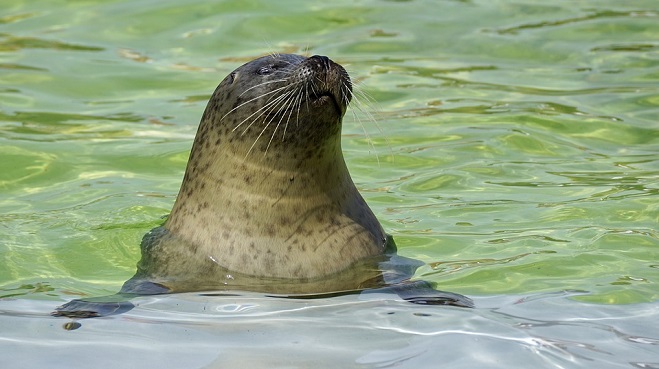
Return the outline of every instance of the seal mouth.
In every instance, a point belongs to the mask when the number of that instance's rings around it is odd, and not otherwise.
[[[316,104],[320,105],[328,103],[332,105],[333,107],[339,115],[344,115],[344,110],[343,106],[339,102],[337,96],[331,92],[326,91],[312,95],[312,99]]]
[[[342,117],[345,113],[348,107],[341,104],[339,99],[336,95],[329,91],[310,94],[306,99],[306,103],[316,107],[331,106],[335,113]],[[278,116],[280,115],[284,116],[293,114],[301,108],[305,103],[304,101],[300,101],[297,106],[292,106],[281,109],[270,111],[266,113],[269,116]]]

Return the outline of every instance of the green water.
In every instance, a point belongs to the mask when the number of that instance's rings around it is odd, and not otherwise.
[[[655,1],[349,1],[327,2],[301,1],[9,1],[0,7],[0,297],[63,300],[68,295],[99,295],[115,292],[134,272],[142,234],[160,223],[175,199],[199,118],[213,89],[226,74],[247,60],[273,51],[326,55],[346,66],[359,87],[374,101],[344,119],[344,153],[354,180],[403,254],[429,263],[416,276],[435,282],[443,289],[473,296],[523,295],[572,290],[586,292],[573,298],[601,304],[627,304],[659,301],[659,4]]]

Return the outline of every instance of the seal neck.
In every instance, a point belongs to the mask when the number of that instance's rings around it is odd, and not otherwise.
[[[342,154],[340,139],[336,139],[327,140],[324,145],[302,149],[298,148],[287,150],[279,146],[265,152],[259,150],[250,152],[246,145],[235,144],[228,142],[222,143],[213,156],[206,152],[200,156],[198,144],[193,147],[180,191],[170,218],[177,217],[182,208],[195,204],[199,207],[205,206],[209,211],[225,212],[236,204],[232,200],[237,192],[248,197],[273,199],[270,201],[280,201],[286,198],[295,198],[316,197],[320,203],[341,207],[341,202],[351,196],[359,195],[351,179]]]

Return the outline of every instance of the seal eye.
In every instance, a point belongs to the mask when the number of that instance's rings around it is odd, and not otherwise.
[[[272,68],[270,67],[261,67],[257,70],[257,74],[262,75],[268,75],[272,73]]]
[[[233,83],[235,79],[236,74],[237,73],[234,72],[230,73],[227,77],[227,81],[229,84],[233,84]]]

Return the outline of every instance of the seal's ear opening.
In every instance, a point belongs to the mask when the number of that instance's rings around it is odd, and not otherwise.
[[[235,80],[236,75],[237,73],[235,72],[231,72],[226,78],[226,82],[229,84],[233,84]]]

